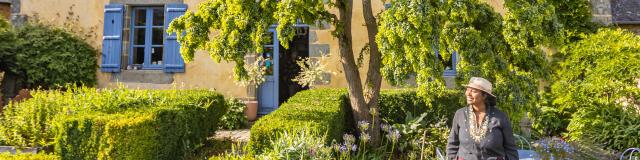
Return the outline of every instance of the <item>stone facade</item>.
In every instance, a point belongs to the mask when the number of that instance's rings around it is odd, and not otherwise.
[[[592,6],[593,21],[601,23],[607,25],[612,23],[612,19],[611,4],[610,0],[591,0]]]
[[[617,27],[621,28],[626,29],[636,34],[640,35],[640,1],[636,0],[611,0],[612,21]]]
[[[611,6],[613,22],[617,24],[636,24],[640,23],[640,1],[636,0],[611,0]]]

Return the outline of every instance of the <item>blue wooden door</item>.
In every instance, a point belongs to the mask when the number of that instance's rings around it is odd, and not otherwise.
[[[272,33],[272,43],[264,46],[264,50],[262,54],[261,54],[266,61],[270,61],[270,65],[265,76],[265,81],[259,86],[258,91],[258,96],[259,104],[258,115],[265,115],[271,112],[279,107],[279,71],[279,43],[277,37],[275,29],[270,29],[269,32]]]

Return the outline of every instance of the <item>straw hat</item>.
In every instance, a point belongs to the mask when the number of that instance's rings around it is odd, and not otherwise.
[[[468,84],[463,86],[472,88],[484,91],[486,93],[494,97],[496,97],[496,96],[492,94],[492,83],[489,81],[483,78],[479,77],[471,77]]]

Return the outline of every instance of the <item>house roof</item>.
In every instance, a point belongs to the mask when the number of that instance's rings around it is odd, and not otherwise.
[[[613,22],[619,24],[640,24],[640,1],[638,0],[611,0],[611,4],[612,16]]]

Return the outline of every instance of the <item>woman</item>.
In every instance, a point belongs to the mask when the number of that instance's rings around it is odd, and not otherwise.
[[[492,89],[492,85],[487,79],[476,77],[472,77],[466,87],[465,95],[468,106],[457,110],[454,116],[446,150],[448,159],[461,160],[483,160],[488,159],[505,160],[518,160],[518,155],[510,121],[506,114],[495,107],[496,103],[496,97],[491,93]]]

